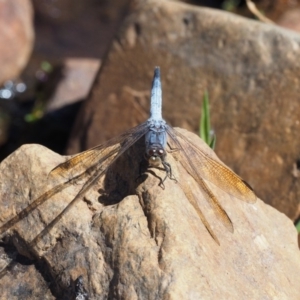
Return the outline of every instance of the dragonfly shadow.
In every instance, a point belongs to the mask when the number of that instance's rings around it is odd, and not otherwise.
[[[99,202],[106,206],[116,204],[123,200],[127,196],[136,194],[136,190],[137,186],[147,179],[148,175],[145,173],[145,169],[140,167],[145,163],[144,152],[145,154],[145,148],[144,135],[141,138],[113,163],[108,167],[104,181],[103,187],[97,191],[101,194],[98,199]]]

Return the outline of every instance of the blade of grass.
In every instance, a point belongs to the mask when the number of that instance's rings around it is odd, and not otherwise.
[[[216,140],[216,136],[217,135],[213,134],[211,140],[209,144],[210,148],[213,149],[215,148]]]
[[[199,134],[200,136],[204,141],[206,143],[213,149],[214,149],[216,141],[216,137],[214,133],[212,133],[210,122],[210,115],[209,98],[208,93],[209,92],[205,91],[203,97],[201,114],[200,123]]]
[[[300,219],[296,224],[296,228],[298,233],[300,233]]]
[[[209,111],[209,107],[208,92],[206,91],[205,90],[203,98],[201,114],[200,125],[200,136],[208,145],[209,141],[210,123]]]

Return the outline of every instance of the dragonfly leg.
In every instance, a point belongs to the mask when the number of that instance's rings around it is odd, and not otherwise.
[[[171,165],[167,162],[166,161],[162,161],[162,164],[166,172],[166,176],[165,177],[162,181],[162,184],[167,178],[168,176],[170,179],[175,181],[176,183],[177,181],[177,179],[173,176],[172,171]]]
[[[151,165],[150,167],[149,164],[145,162],[141,162],[140,164],[139,173],[138,177],[135,180],[135,182],[139,181],[143,176],[144,175],[147,173],[151,173],[152,175],[160,180],[159,187],[160,185],[163,189],[165,188],[163,182],[164,181],[151,170],[150,169]],[[145,169],[147,170],[144,170]]]
[[[134,180],[137,181],[147,172],[149,172],[154,176],[160,179],[159,187],[160,185],[163,189],[165,188],[164,183],[164,181],[168,178],[177,182],[177,180],[174,175],[173,175],[171,166],[168,162],[164,161],[161,162],[163,166],[164,171],[166,172],[166,176],[162,179],[156,175],[155,174],[154,172],[149,170],[149,168],[154,167],[152,168],[157,168],[157,167],[149,165],[147,162],[143,161],[140,163],[139,170],[139,176]],[[145,169],[147,170],[144,170]]]
[[[181,149],[176,147],[173,148],[171,144],[169,142],[167,143],[169,147],[169,150],[167,150],[168,153],[172,153],[176,152],[181,151]]]

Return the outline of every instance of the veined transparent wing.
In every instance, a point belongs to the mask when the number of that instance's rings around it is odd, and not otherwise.
[[[251,187],[236,174],[231,170],[213,158],[202,150],[196,145],[186,137],[177,130],[169,126],[168,127],[167,131],[172,140],[173,140],[175,136],[176,146],[183,151],[185,157],[189,163],[194,173],[196,178],[199,177],[203,178],[217,186],[225,192],[243,201],[250,203],[256,203],[256,196]]]
[[[170,137],[169,141],[172,148],[178,149],[180,153],[180,161],[189,174],[193,177],[203,191],[206,199],[208,201],[218,218],[229,231],[233,232],[233,226],[229,217],[217,199],[211,191],[205,182],[204,179],[214,184],[225,192],[239,199],[249,203],[253,203],[256,201],[256,197],[254,193],[250,188],[241,178],[228,168],[213,158],[203,151],[186,137],[178,131],[168,125],[167,130],[168,136]],[[196,210],[200,209],[199,205],[195,205],[195,200],[190,197],[189,200]],[[196,211],[201,214],[203,212]],[[207,229],[211,234],[210,229]],[[216,238],[212,235],[214,239]]]
[[[55,186],[41,195],[28,206],[18,214],[0,227],[0,235],[4,232],[24,218],[37,207],[53,196],[82,179],[89,177],[79,192],[62,213],[51,222],[48,226],[53,227],[65,212],[93,186],[102,175],[104,175],[109,165],[119,158],[124,152],[141,138],[144,136],[148,129],[146,122],[130,129],[117,137],[93,148],[78,154],[65,162],[60,164],[51,171],[49,175],[51,180],[55,181],[67,175],[71,174],[66,181]],[[38,238],[43,236],[44,232],[41,232]],[[47,230],[51,230],[48,227]]]
[[[80,174],[85,171],[92,167],[96,164],[107,164],[106,160],[114,154],[119,153],[120,149],[126,149],[118,155],[118,157],[147,132],[147,122],[143,123],[130,129],[116,137],[111,139],[108,141],[78,154],[74,156],[70,159],[65,162],[60,164],[53,169],[48,175],[52,177],[69,175],[70,170],[72,170],[72,174]]]

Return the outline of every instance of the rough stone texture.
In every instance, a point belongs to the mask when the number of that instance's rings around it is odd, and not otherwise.
[[[159,65],[162,71],[163,97],[163,115],[170,124],[198,132],[201,104],[204,91],[208,89],[211,105],[211,122],[217,136],[217,153],[226,163],[250,183],[261,198],[287,215],[294,220],[299,216],[300,183],[298,175],[300,141],[299,137],[300,125],[300,80],[300,35],[279,27],[245,19],[226,12],[196,7],[180,3],[153,0],[148,1],[126,20],[119,35],[115,40],[96,80],[88,101],[78,118],[69,147],[69,153],[75,153],[93,146],[145,120],[148,116],[149,90],[153,67]]]
[[[1,294],[0,299],[42,299],[49,300],[55,299],[48,287],[48,283],[33,263],[26,264],[22,263],[14,263],[13,261],[13,265],[10,269],[9,272],[5,272],[4,277],[1,273],[0,278],[0,286]],[[1,258],[0,257],[1,264],[1,271],[4,266],[12,260],[2,258],[7,256],[7,254],[4,250],[4,248],[0,248]],[[4,264],[4,260],[7,262]]]
[[[0,7],[0,63],[1,67],[0,78],[0,85],[4,83],[6,80],[13,79],[18,76],[25,66],[27,62],[33,46],[34,31],[32,22],[33,14],[31,2],[30,0],[17,0],[13,1],[9,0],[0,0]]]
[[[145,180],[135,180],[139,171],[139,163],[143,156],[143,140],[124,154],[118,163],[111,167],[106,178],[86,194],[83,200],[74,205],[52,229],[36,244],[29,244],[37,235],[72,199],[80,187],[82,182],[70,187],[40,206],[2,236],[6,242],[13,242],[15,249],[24,256],[30,256],[34,263],[29,267],[39,266],[39,275],[24,268],[33,283],[31,289],[35,290],[36,277],[41,275],[49,281],[49,288],[56,299],[74,299],[74,281],[82,274],[85,289],[91,299],[275,299],[298,299],[300,292],[299,280],[300,274],[300,256],[298,248],[296,231],[291,221],[283,214],[259,200],[254,204],[247,204],[231,197],[216,187],[211,186],[212,190],[222,204],[232,220],[235,230],[233,234],[228,232],[216,219],[204,199],[201,206],[213,229],[219,238],[222,245],[218,246],[206,231],[195,211],[186,198],[179,185],[188,183],[202,199],[201,193],[195,183],[172,156],[177,154],[169,154],[168,159],[179,183],[166,179],[165,190],[158,186],[159,178],[165,175],[160,170],[154,170],[156,176],[149,172]],[[53,186],[47,179],[50,170],[65,159],[41,146],[35,145],[27,145],[22,147],[0,164],[0,214],[1,222],[5,222],[24,208],[39,195]],[[6,299],[20,299],[14,294],[20,290],[21,283],[15,280],[3,285],[5,278],[12,275],[8,271],[0,281],[0,294],[8,295]],[[196,136],[186,131],[181,131],[211,156],[215,154]],[[21,299],[40,299],[39,297],[25,297]],[[45,287],[45,294],[50,292]]]

